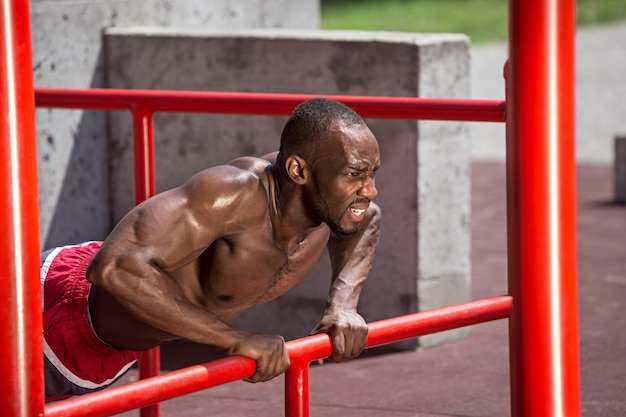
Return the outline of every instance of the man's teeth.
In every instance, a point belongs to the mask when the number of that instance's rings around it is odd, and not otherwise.
[[[359,216],[366,210],[362,209],[356,209],[352,208],[350,210],[357,216]]]

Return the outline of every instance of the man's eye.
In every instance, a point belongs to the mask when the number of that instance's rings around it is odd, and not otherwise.
[[[358,172],[350,172],[349,171],[348,176],[353,177],[359,177],[360,175],[360,173]]]

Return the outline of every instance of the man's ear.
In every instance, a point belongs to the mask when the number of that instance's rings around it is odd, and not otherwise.
[[[285,164],[287,173],[290,178],[297,184],[302,185],[306,183],[307,177],[306,168],[307,170],[306,161],[300,157],[296,155],[292,155],[287,158]]]

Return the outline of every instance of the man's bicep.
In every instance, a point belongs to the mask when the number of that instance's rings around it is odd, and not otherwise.
[[[238,232],[245,227],[251,212],[259,205],[253,196],[258,192],[259,182],[244,170],[228,166],[220,166],[205,170],[195,175],[179,187],[161,193],[143,202],[130,212],[116,228],[108,240],[114,241],[116,245],[130,250],[137,249],[141,256],[158,266],[166,272],[175,270],[193,261],[214,242],[219,239]]]
[[[192,202],[183,188],[177,188],[160,194],[142,203],[128,213],[105,241],[105,248],[109,247],[113,251],[126,257],[135,258],[139,261],[153,263],[165,271],[175,270],[196,258],[208,247],[220,232],[218,223],[207,223],[207,216],[196,212],[202,208]]]

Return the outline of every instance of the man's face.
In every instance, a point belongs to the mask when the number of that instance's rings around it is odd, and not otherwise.
[[[347,238],[358,231],[370,202],[377,194],[374,177],[380,165],[379,147],[374,135],[367,127],[353,127],[338,127],[333,130],[333,137],[323,149],[317,151],[317,156],[311,165],[313,174],[313,194],[315,207],[322,221],[328,224],[332,231],[340,238]]]

